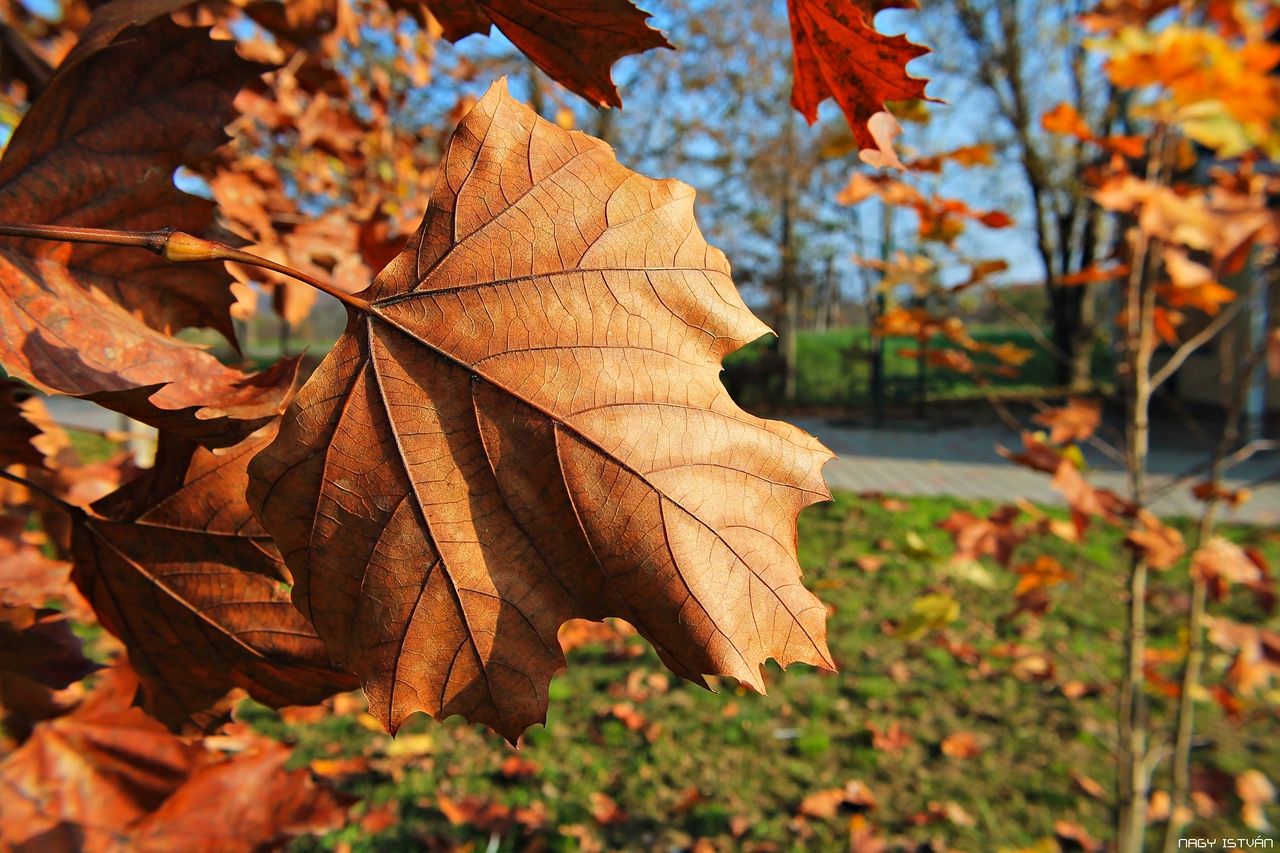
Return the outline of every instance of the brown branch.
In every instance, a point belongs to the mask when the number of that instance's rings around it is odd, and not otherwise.
[[[228,261],[266,269],[297,279],[357,310],[368,312],[369,303],[316,278],[286,266],[219,243],[198,238],[183,232],[168,229],[146,232],[133,232],[104,229],[0,222],[0,236],[144,248],[173,263]]]
[[[1165,364],[1151,378],[1152,388],[1157,388],[1171,377],[1193,353],[1210,340],[1227,325],[1242,308],[1245,300],[1237,299],[1229,307],[1218,314],[1211,323],[1179,347]]]
[[[0,467],[0,479],[8,480],[29,490],[42,495],[58,505],[67,512],[77,512],[81,510],[57,496],[45,488],[23,477],[14,474]]]

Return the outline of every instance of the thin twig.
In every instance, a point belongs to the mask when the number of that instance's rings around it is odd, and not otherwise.
[[[1027,313],[1009,303],[995,291],[988,291],[996,305],[1016,321],[1051,355],[1062,364],[1069,365],[1070,361],[1067,356],[1039,327]]]
[[[369,303],[305,273],[214,241],[205,240],[170,228],[147,232],[132,232],[104,229],[0,222],[0,236],[134,247],[146,249],[173,263],[217,261],[228,261],[266,269],[297,279],[335,298],[354,309],[364,312],[371,310]]]
[[[8,480],[25,488],[40,494],[57,504],[69,512],[78,510],[78,508],[68,503],[45,488],[27,479],[12,473],[0,467],[0,479]]]
[[[1197,350],[1211,339],[1226,326],[1243,307],[1245,300],[1238,299],[1227,308],[1219,313],[1205,328],[1182,344],[1169,359],[1151,378],[1152,388],[1157,388],[1171,377],[1176,370]]]

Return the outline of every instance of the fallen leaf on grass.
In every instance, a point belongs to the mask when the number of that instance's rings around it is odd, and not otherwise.
[[[888,843],[884,835],[876,831],[863,815],[857,814],[851,818],[849,825],[849,853],[884,853]]]
[[[1064,848],[1069,850],[1077,847],[1085,853],[1095,853],[1103,848],[1102,843],[1094,839],[1082,825],[1067,820],[1059,819],[1054,822],[1054,834],[1060,843],[1065,843]]]
[[[903,749],[912,742],[912,738],[903,731],[900,724],[896,721],[889,724],[886,730],[881,730],[875,723],[867,722],[864,726],[866,730],[872,734],[872,748],[894,755],[900,754]]]
[[[1071,581],[1074,577],[1071,572],[1066,571],[1055,558],[1046,554],[1040,554],[1033,563],[1017,565],[1014,570],[1019,576],[1019,581],[1014,592],[1015,596],[1021,596],[1035,589],[1046,589],[1055,585]]]
[[[1101,801],[1107,800],[1107,792],[1099,783],[1081,771],[1073,768],[1069,772],[1074,783],[1080,790],[1088,796]]]
[[[515,781],[527,781],[537,775],[542,768],[535,762],[517,755],[510,755],[502,763],[499,772],[504,779]]]
[[[885,557],[873,555],[864,555],[857,557],[854,561],[855,565],[861,570],[868,573],[873,573],[882,568],[886,561]]]
[[[964,510],[955,510],[936,526],[951,534],[957,548],[952,557],[953,562],[975,561],[985,555],[990,556],[1001,566],[1008,566],[1015,548],[1027,539],[1027,531],[1012,523],[1022,512],[1017,506],[1008,505],[998,509],[984,519]]]
[[[870,789],[859,780],[849,780],[844,787],[827,789],[812,793],[803,798],[797,809],[797,814],[816,819],[825,819],[833,817],[842,809],[857,811],[868,811],[876,809],[878,805],[877,799]]]
[[[593,819],[601,826],[608,826],[627,822],[630,818],[625,811],[620,808],[612,798],[601,792],[592,792],[588,798]]]
[[[1265,806],[1276,801],[1276,790],[1270,780],[1258,770],[1250,769],[1239,775],[1235,783],[1236,792],[1242,801],[1242,818],[1248,827],[1258,832],[1271,832],[1271,827],[1265,813]]]
[[[974,732],[963,731],[950,735],[942,741],[940,748],[943,754],[955,759],[968,759],[976,757],[982,753],[984,749]]]

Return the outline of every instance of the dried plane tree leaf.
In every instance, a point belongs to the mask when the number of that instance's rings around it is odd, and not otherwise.
[[[522,0],[421,0],[442,26],[444,37],[454,42],[472,34],[488,34],[492,23],[518,48],[553,79],[594,104],[621,108],[622,103],[611,77],[611,66],[623,56],[641,53],[654,48],[671,46],[661,32],[650,27],[646,22],[650,15],[634,6],[629,0],[565,0],[552,4]]]
[[[356,687],[355,679],[330,667],[328,653],[305,618],[291,605],[284,581],[289,578],[277,552],[244,500],[247,460],[274,436],[273,430],[217,453],[163,435],[155,468],[93,505],[91,514],[76,515],[72,541],[73,577],[107,629],[124,642],[143,684],[149,712],[175,729],[191,720],[204,727],[211,721],[205,715],[231,688],[242,688],[257,700],[274,707],[315,704],[333,694]]]
[[[239,737],[236,751],[223,761],[201,765],[159,808],[129,828],[126,849],[140,853],[182,853],[277,849],[292,837],[338,830],[347,823],[346,810],[353,800],[316,781],[307,769],[285,770],[293,749],[260,736]]]
[[[819,104],[828,97],[834,98],[844,112],[859,148],[877,151],[881,149],[867,124],[874,114],[884,111],[886,101],[924,99],[927,80],[910,76],[904,68],[909,61],[930,52],[928,48],[913,43],[903,36],[884,36],[875,30],[872,19],[878,11],[888,8],[916,8],[914,0],[787,0],[794,45],[795,80],[791,103],[811,124],[817,120]]]
[[[287,399],[297,367],[290,362],[253,377],[225,367],[201,349],[171,337],[165,332],[189,325],[211,326],[231,338],[229,275],[216,264],[175,268],[148,252],[135,248],[5,239],[0,260],[0,361],[8,372],[45,391],[82,396],[156,427],[174,430],[211,445],[233,444],[271,419]],[[212,221],[212,202],[177,191],[171,177],[183,161],[209,153],[226,138],[221,126],[232,117],[231,101],[239,87],[262,70],[238,58],[231,43],[212,42],[204,30],[182,28],[165,18],[123,32],[110,48],[82,57],[56,78],[19,125],[0,163],[0,207],[8,220],[146,231],[169,226],[200,234]]]
[[[731,675],[763,692],[761,666],[767,657],[833,667],[825,641],[825,607],[800,584],[794,521],[803,506],[829,497],[819,469],[831,454],[799,429],[742,413],[718,381],[721,357],[767,331],[735,292],[724,255],[706,244],[692,217],[693,191],[678,182],[647,179],[620,166],[605,143],[549,124],[506,95],[505,82],[495,85],[458,126],[422,229],[363,294],[368,310],[353,311],[346,332],[286,413],[278,438],[251,463],[249,500],[293,571],[295,604],[310,617],[338,663],[361,677],[374,715],[393,731],[415,710],[483,722],[510,739],[545,717],[548,680],[564,663],[556,631],[569,618],[621,617],[637,628],[674,672],[698,683],[704,673]]]

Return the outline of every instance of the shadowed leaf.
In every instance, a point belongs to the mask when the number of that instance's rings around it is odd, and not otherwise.
[[[627,0],[572,0],[551,4],[522,0],[422,0],[441,24],[446,38],[455,42],[470,34],[488,34],[491,23],[554,80],[596,105],[621,107],[622,103],[611,77],[611,66],[622,57],[660,47],[672,47],[661,33],[645,23],[650,16]]]
[[[207,853],[275,849],[292,835],[341,828],[349,801],[312,780],[308,770],[285,771],[291,749],[241,731],[218,739],[234,752],[230,757],[208,748],[214,741],[185,743],[132,704],[138,681],[126,665],[111,669],[84,702],[69,715],[37,725],[28,741],[0,763],[0,789],[5,807],[0,812],[0,838],[6,849],[88,853],[162,852]]]
[[[186,326],[210,326],[232,339],[230,276],[217,264],[175,268],[143,249],[7,239],[0,254],[0,338],[0,360],[8,372],[48,392],[87,396],[141,421],[176,430],[207,443],[233,444],[277,414],[291,389],[294,367],[288,363],[253,378],[220,365],[210,354],[165,334]],[[135,230],[171,227],[199,234],[211,224],[213,203],[178,191],[171,177],[181,163],[206,155],[226,139],[222,127],[232,116],[231,101],[239,87],[263,70],[238,58],[231,43],[211,41],[206,30],[182,28],[164,18],[120,34],[109,49],[72,56],[77,60],[57,76],[17,128],[0,164],[0,209],[7,220]],[[173,382],[154,394],[137,389]]]
[[[314,704],[335,693],[355,686],[354,678],[331,669],[327,652],[304,617],[289,603],[285,570],[274,547],[244,502],[247,460],[268,443],[271,432],[218,453],[163,437],[155,468],[93,505],[94,514],[77,516],[73,537],[74,579],[105,627],[124,642],[143,683],[149,711],[174,728],[194,718],[201,725],[208,724],[202,715],[235,686],[271,707]]]

